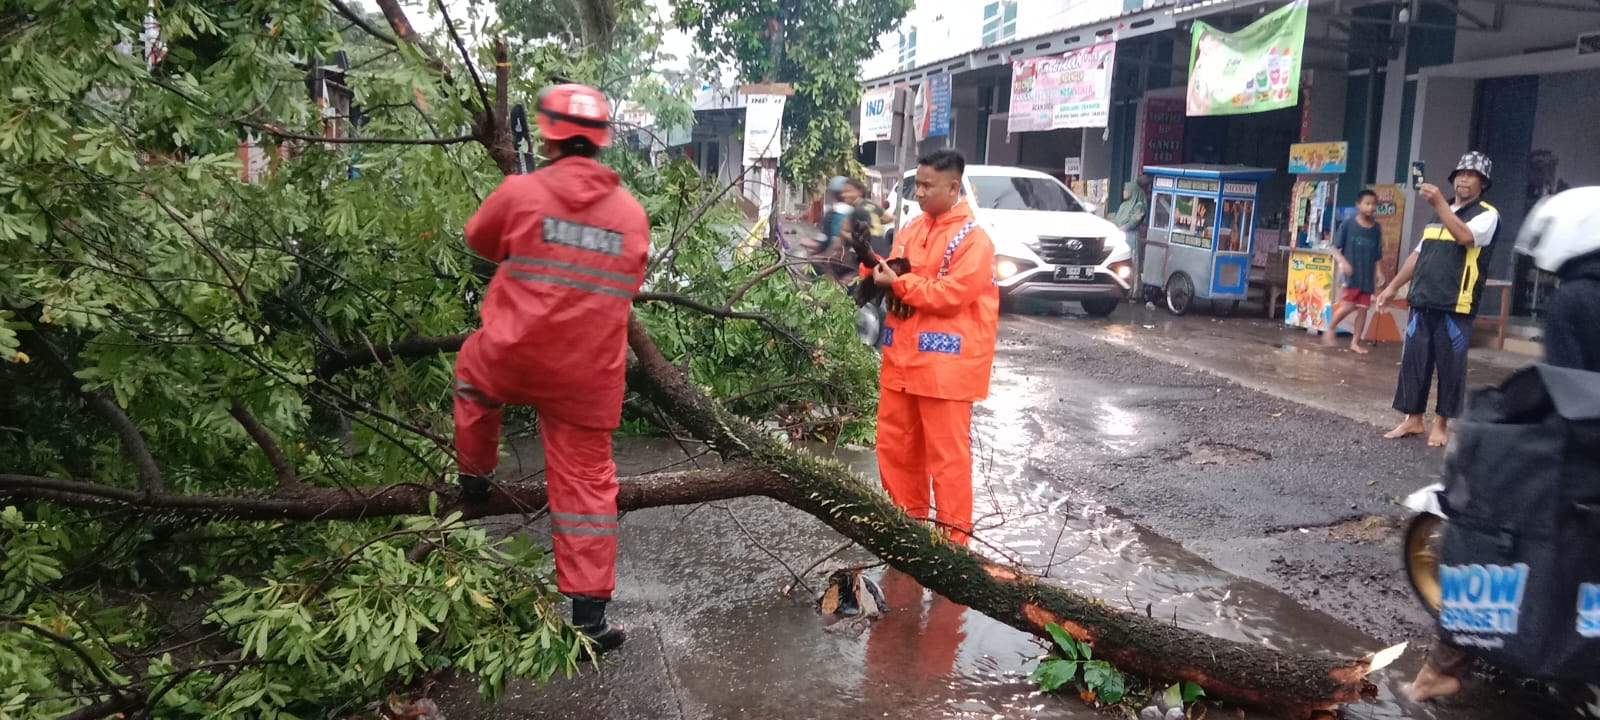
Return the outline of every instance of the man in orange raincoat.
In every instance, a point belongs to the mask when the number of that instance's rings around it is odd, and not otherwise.
[[[916,199],[924,212],[896,234],[892,257],[909,260],[910,272],[897,273],[881,260],[871,272],[874,284],[885,289],[889,313],[882,335],[883,356],[877,442],[881,480],[893,501],[914,517],[934,519],[952,540],[965,545],[971,539],[973,498],[970,428],[973,403],[987,396],[994,353],[999,304],[998,290],[993,281],[994,248],[961,192],[965,161],[956,150],[939,150],[920,158],[915,178]]]
[[[618,175],[595,160],[600,148],[609,143],[609,103],[599,91],[583,85],[563,84],[547,88],[538,98],[538,122],[549,164],[534,173],[507,177],[465,226],[467,241],[480,255],[498,264],[482,307],[483,326],[466,340],[456,362],[454,414],[460,485],[468,502],[480,502],[491,495],[491,474],[498,462],[503,405],[507,403],[533,406],[539,415],[559,590],[573,599],[573,622],[603,652],[623,644],[623,630],[605,621],[605,609],[614,589],[617,542],[617,481],[610,436],[619,423],[625,387],[627,325],[632,301],[641,284],[648,254],[650,225],[641,205],[620,184]]]

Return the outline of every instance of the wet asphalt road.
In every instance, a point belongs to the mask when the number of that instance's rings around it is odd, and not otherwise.
[[[1557,716],[1481,682],[1443,704],[1418,709],[1394,700],[1396,689],[1420,663],[1429,623],[1406,586],[1397,543],[1404,512],[1396,500],[1438,476],[1443,454],[1416,443],[1383,443],[1376,427],[1155,359],[1103,339],[1108,325],[1080,317],[1008,317],[1003,321],[991,397],[975,410],[976,511],[983,539],[1069,587],[1219,635],[1294,650],[1356,655],[1404,640],[1422,640],[1395,669],[1377,675],[1382,700],[1348,709],[1357,718],[1548,718]],[[615,616],[629,623],[631,640],[603,669],[541,687],[518,683],[497,707],[480,706],[464,681],[441,696],[449,718],[631,718],[1104,717],[1074,698],[1039,695],[1024,678],[1040,648],[1025,635],[936,597],[893,573],[883,579],[893,611],[870,629],[822,628],[805,590],[779,595],[797,571],[837,544],[837,536],[810,517],[768,500],[749,499],[695,508],[667,508],[631,513],[624,519]],[[670,441],[626,441],[618,445],[621,472],[644,472],[683,456]],[[838,456],[870,479],[875,471],[870,452],[838,451]],[[868,560],[848,552],[838,563]]]

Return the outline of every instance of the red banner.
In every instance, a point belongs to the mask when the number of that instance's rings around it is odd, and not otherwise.
[[[1181,163],[1183,159],[1182,149],[1186,106],[1184,98],[1146,98],[1143,123],[1141,167],[1149,165],[1169,165]]]

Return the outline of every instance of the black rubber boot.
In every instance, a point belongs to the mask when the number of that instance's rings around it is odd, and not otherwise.
[[[484,476],[463,473],[458,476],[458,483],[462,492],[463,499],[469,502],[479,502],[487,499],[490,495],[491,485],[489,478]]]
[[[579,595],[572,595],[573,609],[572,613],[573,623],[593,644],[595,651],[605,653],[620,647],[627,639],[622,627],[609,624],[605,618],[605,610],[608,600]],[[587,649],[580,655],[584,659],[588,659],[590,655]]]

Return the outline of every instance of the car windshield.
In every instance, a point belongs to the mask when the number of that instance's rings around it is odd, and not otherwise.
[[[1083,207],[1061,184],[1052,179],[1029,177],[983,176],[969,176],[980,207],[985,209],[1006,210],[1029,210],[1063,212],[1083,212]]]

